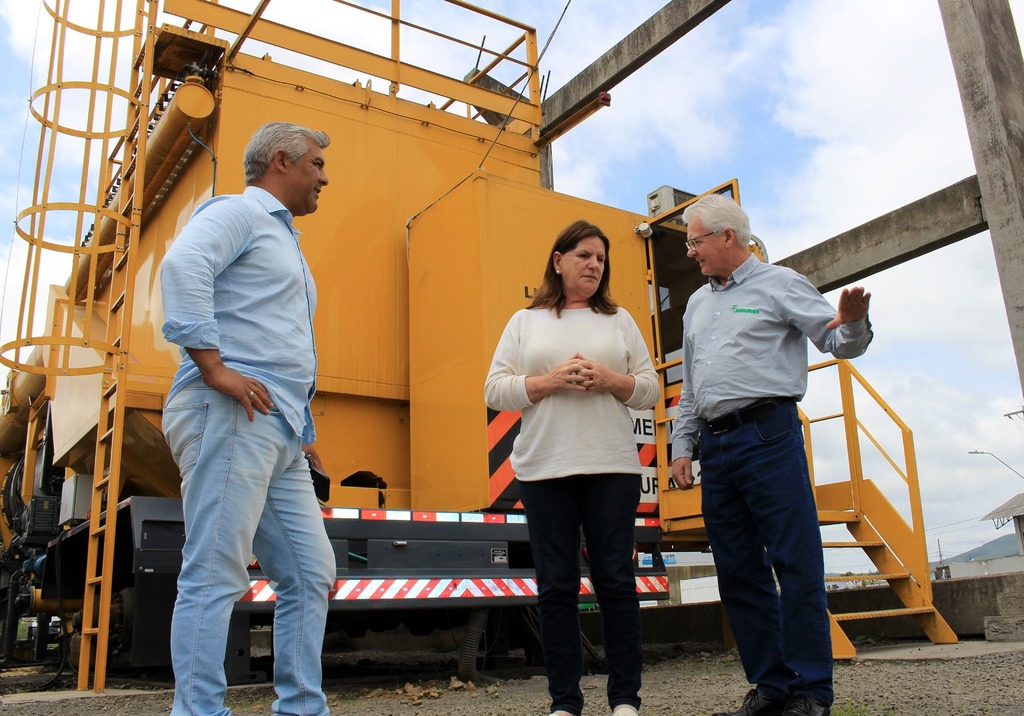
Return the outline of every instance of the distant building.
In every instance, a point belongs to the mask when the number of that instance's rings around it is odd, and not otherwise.
[[[1012,521],[1015,533],[1002,536],[973,549],[956,556],[931,565],[935,580],[955,578],[986,576],[1024,572],[1024,534],[1022,530],[1024,511],[1024,493],[1021,493],[986,515],[981,520],[992,520],[997,530]]]
[[[1022,517],[1024,513],[1024,493],[1021,493],[980,519],[993,521],[997,530],[1009,522],[1013,522],[1016,539],[1016,554],[1024,556],[1024,521]]]

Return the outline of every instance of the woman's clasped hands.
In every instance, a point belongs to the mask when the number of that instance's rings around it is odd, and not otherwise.
[[[556,367],[549,375],[556,384],[557,390],[598,391],[607,389],[606,383],[602,378],[607,372],[606,368],[598,362],[587,358],[580,354],[576,354]]]

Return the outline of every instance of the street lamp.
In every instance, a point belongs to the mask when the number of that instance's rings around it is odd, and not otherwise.
[[[987,454],[993,457],[1013,472],[1023,479],[1024,479],[1024,474],[1022,474],[1013,468],[993,453],[986,451],[980,451],[974,450],[967,453],[970,454],[976,455],[981,454]]]

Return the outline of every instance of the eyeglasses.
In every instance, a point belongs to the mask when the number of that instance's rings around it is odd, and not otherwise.
[[[687,239],[685,243],[689,250],[697,250],[704,241],[703,240],[710,236],[723,233],[726,229],[721,229],[723,230],[711,231],[699,236]]]

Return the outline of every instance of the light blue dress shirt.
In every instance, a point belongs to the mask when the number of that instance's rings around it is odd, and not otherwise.
[[[789,397],[799,401],[806,393],[808,368],[807,339],[823,352],[838,358],[854,358],[864,353],[873,336],[868,319],[847,323],[831,330],[826,328],[837,312],[804,275],[785,267],[761,263],[753,254],[732,273],[724,287],[713,278],[689,298],[683,319],[683,385],[672,437],[673,459],[692,455],[702,420],[709,420],[767,397]]]
[[[243,194],[215,197],[199,207],[168,250],[160,270],[165,321],[162,333],[167,340],[182,347],[182,359],[168,396],[168,402],[185,384],[201,379],[198,367],[184,349],[218,349],[224,365],[261,382],[268,389],[274,405],[305,444],[314,442],[315,431],[309,402],[315,392],[316,354],[312,325],[317,299],[315,284],[298,243],[299,233],[292,224],[293,216],[276,197],[261,188],[249,186]]]

